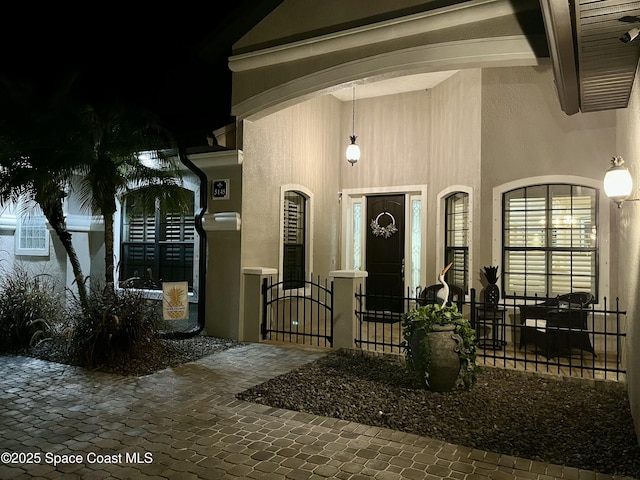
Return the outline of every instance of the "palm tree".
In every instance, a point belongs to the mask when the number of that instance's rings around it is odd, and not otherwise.
[[[0,203],[26,198],[37,202],[66,250],[73,269],[81,303],[85,308],[88,302],[83,273],[66,226],[62,202],[72,188],[72,178],[79,176],[82,203],[94,213],[101,214],[104,220],[106,284],[114,286],[114,219],[117,197],[132,189],[144,188],[138,196],[138,205],[149,212],[153,211],[158,200],[164,208],[183,209],[189,205],[181,185],[182,179],[173,138],[149,111],[133,107],[126,107],[116,100],[110,99],[97,106],[78,101],[71,91],[75,85],[75,76],[54,92],[45,92],[29,85],[0,80]]]
[[[52,94],[39,91],[32,85],[14,83],[6,79],[1,79],[0,89],[0,204],[36,201],[58,237],[67,254],[73,270],[80,303],[85,312],[88,304],[85,280],[78,257],[72,242],[72,236],[67,228],[63,208],[63,202],[70,188],[72,170],[86,154],[88,144],[84,143],[79,129],[80,125],[75,106],[70,102],[66,86]]]
[[[146,110],[133,107],[126,107],[116,100],[106,105],[88,110],[85,117],[85,130],[90,136],[90,141],[93,147],[91,157],[85,160],[78,171],[81,176],[81,187],[80,194],[84,204],[94,212],[102,215],[104,221],[106,286],[114,286],[114,217],[117,207],[117,197],[139,188],[138,203],[148,212],[153,212],[158,200],[162,206],[184,209],[189,204],[182,188],[182,177],[173,138],[160,124],[156,117]]]

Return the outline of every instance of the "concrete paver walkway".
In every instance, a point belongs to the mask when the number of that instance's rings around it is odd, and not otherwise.
[[[484,479],[611,479],[615,477],[452,445],[438,440],[360,424],[244,402],[235,398],[236,393],[325,355],[323,351],[265,344],[250,344],[212,355],[201,360],[141,377],[123,377],[22,357],[0,357],[0,479],[55,478],[103,479],[283,479],[298,480],[334,478],[343,480],[447,479],[469,480]]]

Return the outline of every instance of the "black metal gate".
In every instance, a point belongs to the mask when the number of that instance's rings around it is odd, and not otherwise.
[[[263,313],[261,331],[263,340],[270,340],[329,347],[333,347],[333,281],[329,282],[325,279],[323,283],[318,276],[314,281],[313,276],[311,280],[305,281],[299,287],[289,288],[289,282],[280,282],[274,283],[268,278],[264,279],[262,289]]]

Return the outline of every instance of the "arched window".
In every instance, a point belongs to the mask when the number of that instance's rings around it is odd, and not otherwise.
[[[139,288],[160,289],[162,281],[187,281],[191,289],[193,287],[194,269],[194,244],[195,240],[194,217],[194,192],[185,189],[190,205],[187,211],[164,211],[158,207],[158,201],[154,212],[145,212],[140,201],[141,191],[129,193],[124,200],[122,222],[122,234],[120,264],[120,280],[125,285]]]
[[[465,294],[468,290],[469,266],[469,194],[464,192],[456,192],[445,198],[445,264],[453,263],[447,275],[448,283],[456,286],[462,289]]]
[[[282,272],[283,285],[285,289],[303,288],[306,279],[307,237],[307,197],[298,191],[288,190],[284,192],[283,207],[283,237]]]
[[[579,185],[558,183],[533,185],[508,191],[502,195],[503,213],[503,263],[502,287],[504,296],[527,297],[552,297],[574,291],[589,292],[598,297],[598,192],[595,188]]]

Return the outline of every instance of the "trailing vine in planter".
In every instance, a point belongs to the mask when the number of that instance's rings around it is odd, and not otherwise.
[[[455,304],[451,306],[444,306],[433,304],[416,308],[404,314],[402,319],[403,339],[402,345],[405,351],[405,358],[407,369],[415,373],[430,389],[431,377],[435,374],[432,370],[432,353],[430,347],[430,342],[426,340],[428,333],[436,331],[448,326],[453,327],[454,336],[459,338],[460,342],[456,349],[460,362],[458,378],[464,389],[470,390],[477,380],[476,347],[475,329],[471,327],[470,322],[464,317]]]

